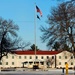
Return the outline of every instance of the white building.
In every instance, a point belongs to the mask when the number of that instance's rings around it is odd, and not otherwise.
[[[68,62],[69,66],[70,67],[74,67],[75,65],[74,61],[75,63],[75,59],[72,53],[67,51],[36,51],[36,56],[34,51],[15,51],[15,53],[13,54],[8,54],[8,56],[4,56],[1,61],[3,63],[0,63],[0,67],[4,68],[13,67],[25,67],[32,68],[35,63],[40,67],[38,68],[45,68],[49,67],[56,68],[54,67],[59,68],[65,67],[65,63]]]
[[[74,54],[68,51],[62,51],[61,53],[57,54],[56,59],[57,59],[56,63],[57,61],[57,67],[60,68],[65,67],[66,61],[68,63],[69,67],[70,68],[74,68],[75,64],[75,56],[73,55]]]

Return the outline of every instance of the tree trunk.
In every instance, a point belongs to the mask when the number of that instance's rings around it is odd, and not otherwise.
[[[55,57],[55,69],[56,67],[56,63],[57,65],[56,60],[56,54]]]

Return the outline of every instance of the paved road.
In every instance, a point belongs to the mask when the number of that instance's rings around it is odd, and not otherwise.
[[[48,71],[4,71],[0,72],[0,75],[66,75],[64,70],[64,73],[62,73],[62,70],[50,70]],[[74,70],[69,70],[69,74],[67,75],[75,75],[74,72]]]

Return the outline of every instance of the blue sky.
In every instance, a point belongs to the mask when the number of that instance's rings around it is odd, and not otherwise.
[[[52,7],[56,6],[62,1],[64,0],[0,0],[0,16],[5,19],[9,20],[10,19],[14,21],[16,25],[17,24],[19,26],[19,30],[18,35],[26,42],[31,42],[31,45],[35,43],[34,38],[34,20],[35,6],[35,2],[36,4],[40,9],[42,11],[43,17],[41,17],[41,20],[36,19],[36,45],[37,45],[39,49],[43,50],[47,50],[46,43],[42,43],[41,39],[40,38],[41,34],[42,36],[42,31],[41,33],[40,28],[41,25],[46,26],[47,26],[47,23],[45,21],[47,20],[47,16],[50,12]],[[39,13],[38,15],[40,16]]]

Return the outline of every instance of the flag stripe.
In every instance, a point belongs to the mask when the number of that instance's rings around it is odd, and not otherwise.
[[[36,8],[37,12],[39,12],[42,17],[42,12],[41,11],[38,7],[37,5]]]
[[[37,14],[37,17],[40,21],[40,18]]]

